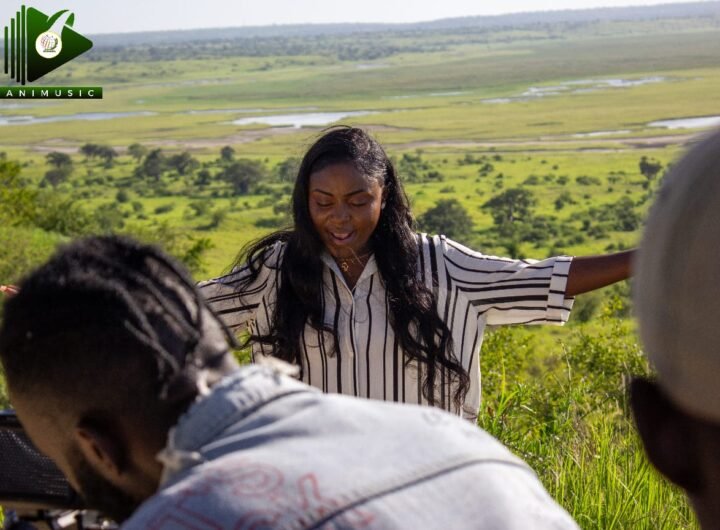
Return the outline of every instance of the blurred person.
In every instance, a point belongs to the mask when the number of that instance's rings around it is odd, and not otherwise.
[[[124,523],[125,529],[368,528],[577,529],[569,515],[553,502],[530,468],[484,431],[441,410],[326,394],[282,374],[287,365],[238,367],[228,347],[233,338],[205,302],[186,271],[156,249],[115,236],[84,239],[66,247],[21,282],[19,292],[5,303],[0,339],[0,356],[13,406],[32,442],[56,463],[89,505]]]
[[[720,339],[720,206],[720,132],[716,132],[691,150],[670,172],[651,210],[640,248],[636,269],[635,304],[641,337],[648,357],[657,374],[655,379],[637,378],[631,384],[631,402],[638,429],[650,460],[667,478],[685,490],[703,529],[720,529]]]

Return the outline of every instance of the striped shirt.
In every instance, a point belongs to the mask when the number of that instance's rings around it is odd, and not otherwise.
[[[455,355],[470,377],[470,388],[461,411],[455,409],[452,398],[453,390],[442,370],[437,384],[435,405],[470,419],[476,419],[480,404],[480,384],[479,353],[486,326],[509,324],[563,324],[568,319],[573,300],[564,295],[572,257],[565,256],[550,258],[542,261],[509,259],[483,255],[444,237],[418,234],[419,254],[418,271],[427,286],[435,292],[438,313],[448,326],[452,334]],[[353,290],[348,287],[335,261],[326,252],[323,256],[323,312],[326,324],[337,331],[339,354],[333,354],[331,333],[317,330],[308,324],[302,334],[303,381],[324,391],[368,398],[418,404],[429,404],[422,394],[423,368],[413,361],[408,364],[388,319],[389,306],[388,297],[375,261],[371,256]],[[279,280],[283,243],[277,243],[266,255],[257,278],[243,293],[236,292],[236,287],[248,273],[248,267],[240,268],[225,276],[199,284],[203,295],[233,332],[238,333],[248,329],[256,334],[266,334],[269,330]],[[253,356],[272,354],[268,346],[253,344]]]

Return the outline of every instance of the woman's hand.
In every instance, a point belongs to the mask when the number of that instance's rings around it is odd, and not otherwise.
[[[5,296],[10,297],[15,295],[19,292],[19,288],[13,285],[0,285],[0,292],[4,294]]]

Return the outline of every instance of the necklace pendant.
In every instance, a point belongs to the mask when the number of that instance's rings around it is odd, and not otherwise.
[[[344,261],[341,261],[340,267],[343,272],[348,272],[349,268],[349,265],[347,261],[343,260]]]

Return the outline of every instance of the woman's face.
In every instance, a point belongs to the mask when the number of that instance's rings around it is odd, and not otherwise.
[[[369,251],[368,242],[379,221],[383,197],[383,189],[377,180],[365,176],[348,163],[337,163],[312,173],[309,180],[309,212],[314,225],[322,241],[333,257],[345,258],[363,254]]]

